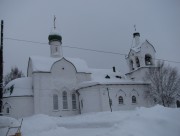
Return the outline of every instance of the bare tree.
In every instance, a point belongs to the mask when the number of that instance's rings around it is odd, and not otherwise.
[[[155,103],[160,104],[166,107],[168,107],[172,104],[174,103],[175,97],[180,90],[180,77],[178,73],[177,69],[170,67],[172,66],[167,66],[162,62],[159,61],[156,68],[151,68],[146,74],[146,75],[145,79],[149,81],[150,81],[151,84],[150,84],[145,93],[147,98],[149,98],[155,102]]]
[[[4,79],[4,83],[5,85],[9,83],[11,81],[17,78],[24,77],[24,76],[23,72],[18,69],[18,67],[14,66],[16,67],[12,67],[11,70],[11,72],[5,75]]]

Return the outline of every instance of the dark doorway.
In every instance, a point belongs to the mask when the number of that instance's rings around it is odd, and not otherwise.
[[[180,101],[178,99],[176,102],[177,108],[180,108]]]

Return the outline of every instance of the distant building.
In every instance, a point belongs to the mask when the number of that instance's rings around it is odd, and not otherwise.
[[[84,60],[76,58],[67,58],[62,56],[62,37],[55,29],[48,37],[49,41],[51,57],[45,57],[33,56],[29,58],[27,73],[27,77],[13,80],[5,87],[3,98],[3,112],[15,118],[30,116],[34,114],[45,114],[53,116],[70,116],[83,113],[107,111],[127,110],[142,106],[146,107],[153,106],[144,97],[144,92],[149,83],[144,82],[143,79],[145,73],[150,67],[154,67],[155,49],[147,40],[141,44],[140,39],[140,33],[134,33],[134,43],[126,59],[129,67],[129,73],[125,74],[125,75],[116,70],[114,66],[112,69],[95,69],[89,68]]]

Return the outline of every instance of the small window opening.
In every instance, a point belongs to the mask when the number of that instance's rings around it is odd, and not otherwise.
[[[63,91],[63,109],[68,109],[68,105],[67,92],[65,91]]]
[[[136,97],[134,96],[132,96],[132,103],[136,103]]]
[[[148,65],[152,65],[152,59],[150,55],[145,55],[145,64]]]
[[[131,61],[130,59],[130,69],[133,70],[134,70],[133,63],[132,59]]]
[[[123,104],[123,97],[121,96],[119,96],[119,104]]]
[[[138,57],[136,57],[136,63],[137,67],[140,67],[140,63]]]
[[[56,53],[58,51],[58,47],[56,45],[55,49]]]
[[[72,109],[76,109],[77,108],[76,105],[76,95],[74,94],[72,94]]]

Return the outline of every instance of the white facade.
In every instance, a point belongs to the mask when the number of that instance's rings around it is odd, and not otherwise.
[[[30,77],[25,77],[27,78],[22,78],[16,79],[12,81],[8,84],[4,90],[3,99],[3,112],[8,115],[13,117],[18,118],[26,116],[30,116],[30,115],[34,114],[34,103],[33,99],[32,84],[32,78]],[[14,88],[12,92],[11,90],[12,86]]]
[[[10,116],[15,118],[19,118],[27,116],[30,116],[34,114],[34,110],[33,105],[34,107],[33,99],[32,95],[31,97],[29,96],[30,97],[26,96],[20,97],[16,96],[18,97],[13,97],[3,98],[3,103],[4,101],[3,106],[3,113],[5,113]],[[7,111],[8,110],[10,111]]]
[[[95,112],[106,111],[110,111],[112,108],[112,111],[123,110],[129,110],[139,107],[143,106],[147,107],[151,105],[144,100],[144,95],[143,93],[145,88],[145,84],[110,84],[112,85],[104,84],[99,84],[101,85],[97,85],[90,87],[91,92],[90,90],[89,92],[89,88],[86,88],[80,89],[80,105],[81,113]],[[136,101],[132,101],[132,97],[136,97]],[[112,101],[112,105],[110,107],[109,101]]]
[[[83,113],[105,111],[128,110],[143,106],[148,107],[152,105],[144,97],[144,91],[148,84],[142,81],[145,71],[150,67],[154,67],[154,61],[155,51],[153,46],[146,40],[142,45],[137,34],[133,39],[137,40],[134,45],[130,50],[129,54],[126,58],[130,69],[130,72],[125,75],[114,69],[89,69],[86,62],[80,59],[72,58],[64,58],[62,55],[61,41],[62,37],[56,33],[50,33],[49,40],[51,57],[36,57],[34,56],[29,58],[27,73],[27,78],[23,78],[17,79],[11,82],[6,86],[3,101],[3,111],[11,116],[18,118],[28,116],[35,114],[45,114],[55,116],[70,116]],[[138,56],[140,65],[137,67],[136,58]],[[142,58],[148,54],[148,61]]]
[[[126,57],[126,60],[129,67],[129,73],[125,74],[131,79],[136,80],[143,80],[143,78],[145,74],[148,70],[150,68],[156,67],[155,66],[155,53],[156,53],[155,49],[151,43],[146,40],[141,45],[140,42],[140,34],[138,33],[134,33],[134,41],[133,45],[128,54]]]

